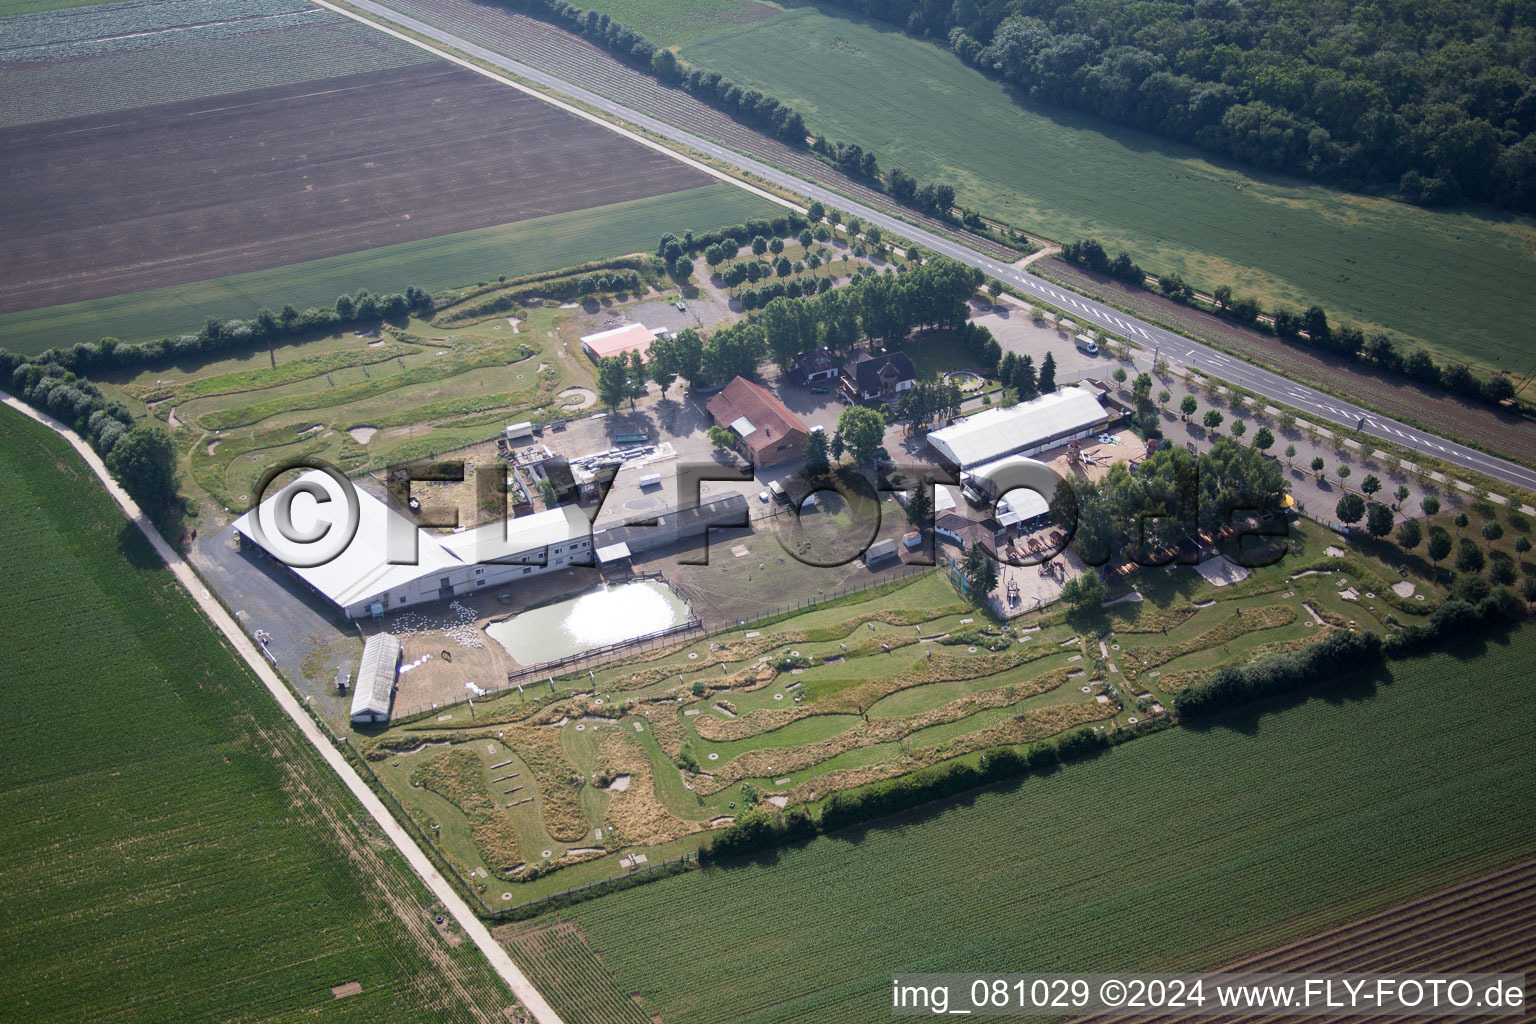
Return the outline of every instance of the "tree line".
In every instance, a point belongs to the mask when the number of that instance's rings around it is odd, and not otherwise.
[[[1033,100],[1073,108],[1232,158],[1264,171],[1281,172],[1354,189],[1389,193],[1424,206],[1473,199],[1524,212],[1536,212],[1536,7],[1506,0],[1468,0],[1453,4],[1383,4],[1368,0],[1328,0],[1300,5],[1279,0],[1176,0],[1160,4],[1125,4],[1104,0],[1006,0],[936,3],[931,0],[826,0],[946,45],[964,62],[1009,84]]]
[[[1011,229],[1004,235],[991,228],[976,210],[962,209],[957,219],[954,213],[955,189],[943,182],[920,182],[899,167],[883,174],[876,154],[855,144],[833,140],[823,135],[811,136],[801,113],[774,97],[740,84],[717,72],[687,65],[670,50],[656,45],[636,30],[603,13],[579,7],[564,0],[498,0],[504,6],[550,22],[597,45],[621,61],[667,85],[678,88],[744,124],[798,149],[807,149],[845,174],[889,195],[902,204],[944,220],[957,221],[973,231],[1007,244],[1018,245],[1023,238]]]
[[[1229,285],[1216,286],[1208,303],[1196,295],[1194,287],[1173,272],[1158,277],[1157,290],[1174,301],[1229,319],[1249,328],[1265,331],[1291,343],[1303,345],[1405,377],[1421,385],[1497,406],[1517,398],[1517,388],[1508,371],[1500,370],[1483,379],[1464,363],[1439,364],[1422,348],[1405,349],[1386,334],[1377,332],[1367,336],[1357,326],[1331,323],[1325,310],[1316,304],[1299,313],[1286,307],[1278,307],[1267,316],[1254,298],[1235,295]],[[1099,241],[1083,238],[1064,246],[1061,256],[1066,261],[1132,286],[1151,290],[1145,272],[1123,251],[1111,258]]]
[[[6,380],[12,393],[75,430],[98,452],[114,475],[146,512],[160,520],[176,500],[175,449],[168,432],[157,424],[136,424],[132,413],[123,401],[107,398],[85,374],[109,371],[165,359],[178,359],[270,343],[284,337],[406,315],[412,311],[432,308],[432,296],[414,285],[403,292],[378,297],[366,291],[339,297],[333,308],[311,308],[301,312],[290,303],[277,313],[265,308],[248,320],[208,318],[199,332],[128,345],[112,337],[60,347],[29,357],[0,348],[0,380]]]
[[[987,785],[1044,773],[1065,763],[1092,757],[1127,739],[1165,726],[1155,725],[1146,730],[1121,730],[1113,739],[1086,729],[1031,744],[1022,751],[1004,747],[982,753],[976,766],[957,761],[926,768],[899,778],[857,789],[835,792],[824,804],[819,818],[814,818],[804,805],[781,812],[770,813],[754,802],[742,812],[731,826],[719,831],[700,855],[703,863],[735,859],[867,823],[886,816]]]

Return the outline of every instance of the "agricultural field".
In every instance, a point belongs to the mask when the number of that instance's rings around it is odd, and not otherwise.
[[[360,26],[346,18],[298,0],[162,0],[156,3],[57,4],[22,2],[0,5],[0,31],[8,43],[0,55],[0,88],[9,100],[0,112],[0,126],[45,121],[428,63],[433,59],[419,48]]]
[[[0,146],[14,157],[9,203],[0,217],[0,231],[15,241],[0,257],[0,311],[6,312],[209,279],[710,185],[704,173],[477,74],[442,63],[330,79],[323,90],[302,84],[0,130]],[[238,139],[261,149],[258,161]]]
[[[645,198],[623,201],[263,270],[0,315],[0,345],[25,354],[110,336],[126,341],[144,341],[196,330],[206,318],[245,318],[264,306],[330,306],[338,296],[366,288],[377,294],[402,291],[411,284],[436,293],[500,276],[516,277],[653,249],[662,232],[703,231],[776,213],[781,207],[733,185],[714,183]]]
[[[5,564],[26,592],[8,603],[0,650],[8,667],[8,713],[0,730],[7,752],[0,776],[7,839],[0,851],[0,945],[10,1018],[29,1022],[230,1020],[273,1021],[318,1016],[337,1021],[420,1020],[505,1021],[513,998],[454,926],[438,926],[429,894],[239,659],[227,649],[73,451],[56,434],[10,410],[0,410],[0,509],[8,526]]]
[[[1177,693],[1223,665],[1291,651],[1340,629],[1386,631],[1391,620],[1416,617],[1436,602],[1398,597],[1364,559],[1327,556],[1325,531],[1303,528],[1294,537],[1295,557],[1219,590],[1188,569],[1140,573],[1141,602],[1121,602],[1090,618],[1053,608],[1001,628],[957,593],[943,570],[897,581],[758,625],[746,625],[625,659],[518,692],[410,719],[368,741],[381,778],[437,839],[456,869],[493,906],[616,873],[631,853],[674,857],[760,799],[775,807],[818,806],[830,795],[999,747],[1018,747],[1077,729],[1118,730],[1159,717]],[[737,589],[774,586],[770,555],[730,577]]]
[[[617,991],[636,994],[642,1010],[666,1020],[723,1019],[739,1022],[884,1019],[891,975],[1025,964],[1044,971],[1207,967],[1294,939],[1536,851],[1536,798],[1527,781],[1536,732],[1525,667],[1536,654],[1536,630],[1528,627],[1510,636],[1392,665],[1382,674],[1194,729],[1168,730],[1119,747],[1096,759],[930,811],[779,851],[760,861],[692,872],[562,910],[586,944],[529,964],[541,982],[556,969],[579,970],[598,960]],[[688,935],[709,936],[709,957],[678,955],[679,921]]]
[[[874,150],[884,168],[901,167],[922,180],[945,180],[956,187],[960,202],[1058,240],[1094,236],[1112,248],[1125,247],[1151,272],[1175,271],[1206,290],[1224,282],[1267,307],[1321,305],[1337,318],[1392,330],[1447,357],[1523,372],[1524,299],[1536,278],[1536,226],[1527,219],[1468,210],[1434,212],[1277,178],[1257,177],[1167,142],[1068,112],[1019,106],[1003,88],[937,47],[905,36],[895,27],[804,7],[762,23],[725,28],[682,44],[681,56],[774,96],[802,112],[812,130]]]
[[[728,26],[761,22],[783,13],[780,7],[755,0],[594,0],[585,7],[600,12],[636,30],[657,45],[671,47]]]

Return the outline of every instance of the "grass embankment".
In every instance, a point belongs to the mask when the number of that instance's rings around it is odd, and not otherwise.
[[[265,306],[327,306],[362,287],[381,295],[415,285],[434,291],[585,263],[631,252],[650,252],[663,232],[703,231],[779,212],[783,208],[737,187],[721,183],[664,195],[524,221],[223,278],[0,316],[0,335],[6,348],[28,354],[112,335],[124,341],[140,341],[197,330],[206,317],[244,318]]]
[[[1536,712],[1527,697],[1524,668],[1536,654],[1536,629],[1527,628],[1507,639],[1395,664],[1379,680],[1354,682],[1279,710],[1253,711],[1199,730],[1177,728],[1127,744],[1102,757],[925,815],[779,852],[765,861],[692,873],[596,900],[569,911],[619,991],[640,993],[644,1008],[667,1019],[701,1019],[728,1004],[736,1021],[885,1020],[890,976],[909,971],[959,971],[980,963],[1028,963],[1046,971],[1205,967],[1536,850],[1536,796],[1525,779],[1536,750]],[[678,920],[711,939],[717,954],[703,960],[668,953]]]
[[[0,959],[14,1020],[55,1021],[286,1020],[323,1013],[328,1020],[498,1020],[511,999],[469,943],[433,927],[429,895],[243,664],[226,648],[76,455],[57,435],[9,410],[0,410],[0,512],[8,526],[4,565],[21,595],[8,603],[0,642],[10,703],[0,733],[7,754],[0,775],[8,838],[0,851]],[[330,989],[353,982],[362,992],[337,1001]]]
[[[1005,90],[943,49],[908,37],[892,26],[803,8],[760,23],[726,28],[681,46],[682,57],[775,96],[803,113],[811,130],[876,151],[884,168],[901,167],[922,180],[943,180],[955,185],[960,202],[1061,241],[1095,236],[1112,248],[1127,248],[1151,273],[1175,271],[1206,291],[1222,283],[1258,298],[1265,307],[1321,305],[1337,318],[1389,328],[1445,356],[1521,371],[1524,301],[1536,276],[1536,227],[1530,220],[1472,210],[1431,211],[1279,178],[1257,177],[1184,147],[1077,114],[1018,105]]]

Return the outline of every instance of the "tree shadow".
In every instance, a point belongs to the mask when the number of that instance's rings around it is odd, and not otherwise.
[[[118,532],[117,547],[119,554],[134,568],[140,570],[153,570],[164,565],[151,543],[143,534],[135,522],[128,521],[123,523]]]

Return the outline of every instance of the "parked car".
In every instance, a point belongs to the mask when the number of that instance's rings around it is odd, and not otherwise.
[[[829,388],[817,386],[809,387],[809,391],[814,394],[827,394],[831,393]]]

